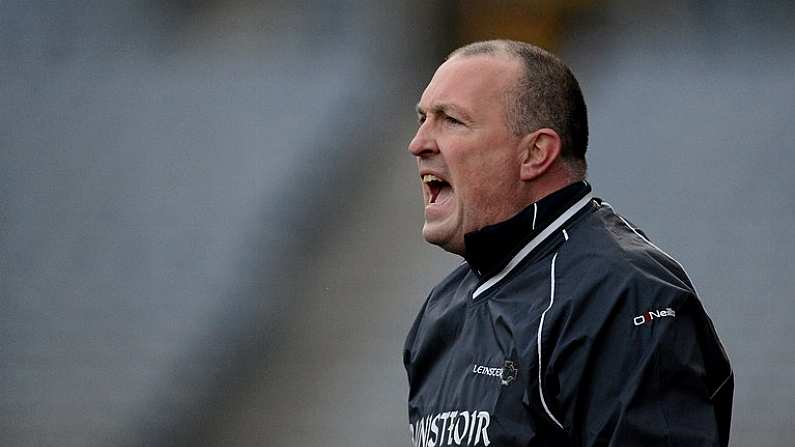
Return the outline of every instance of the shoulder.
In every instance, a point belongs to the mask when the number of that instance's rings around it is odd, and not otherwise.
[[[639,229],[628,220],[614,212],[609,206],[602,204],[597,210],[567,229],[568,238],[559,249],[556,261],[556,278],[559,300],[582,306],[584,299],[590,305],[607,306],[614,309],[618,307],[629,307],[633,313],[651,310],[656,306],[664,308],[675,305],[677,301],[696,294],[684,269],[675,259],[659,248]]]
[[[455,269],[436,286],[432,289],[417,316],[407,336],[404,347],[404,360],[410,379],[414,373],[411,365],[415,363],[424,352],[429,355],[434,355],[438,350],[440,346],[445,346],[453,341],[462,323],[468,297],[469,284],[474,281],[474,276],[467,264],[462,264]]]
[[[409,338],[413,338],[417,332],[421,332],[432,326],[436,331],[440,327],[444,327],[457,324],[458,314],[464,309],[468,295],[468,291],[473,288],[476,282],[476,278],[467,264],[462,263],[431,290],[417,316]]]
[[[427,307],[448,306],[453,298],[469,285],[473,286],[478,281],[468,264],[463,262],[452,271],[433,288],[428,298]]]

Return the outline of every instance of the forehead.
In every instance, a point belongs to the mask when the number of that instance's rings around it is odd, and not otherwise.
[[[438,68],[423,94],[418,105],[420,110],[428,110],[436,107],[441,104],[462,108],[472,113],[482,112],[484,106],[494,110],[496,105],[502,106],[506,92],[515,85],[521,71],[521,66],[518,60],[505,55],[494,55],[455,56],[444,63]]]

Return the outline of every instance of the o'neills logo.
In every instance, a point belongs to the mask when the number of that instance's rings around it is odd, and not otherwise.
[[[450,411],[426,416],[409,426],[412,447],[461,446],[489,446],[491,442],[488,436],[488,429],[490,422],[490,414],[485,411]]]
[[[635,326],[639,326],[652,321],[653,319],[665,317],[675,317],[675,312],[672,308],[667,308],[663,310],[649,311],[641,315],[634,317],[633,321]]]

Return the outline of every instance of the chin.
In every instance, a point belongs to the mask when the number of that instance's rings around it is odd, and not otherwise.
[[[423,236],[426,242],[439,247],[448,252],[463,256],[463,243],[457,244],[455,243],[454,236],[448,233],[438,230],[440,229],[429,228],[427,224],[423,228]]]

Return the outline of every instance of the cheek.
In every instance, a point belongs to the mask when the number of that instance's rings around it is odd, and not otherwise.
[[[469,181],[477,179],[485,179],[491,176],[491,174],[501,162],[495,151],[484,145],[482,146],[471,146],[453,153],[449,161],[449,165],[452,171],[463,181]]]
[[[493,191],[499,191],[509,186],[517,176],[516,168],[515,164],[496,154],[488,154],[477,157],[473,157],[467,161],[467,163],[461,167],[461,178],[464,183],[468,185],[467,189],[480,192],[487,195]]]
[[[510,146],[500,139],[492,138],[487,138],[476,141],[459,142],[450,146],[457,149],[448,154],[448,166],[455,179],[456,193],[465,204],[488,202],[501,196],[504,192],[513,188],[512,183],[518,176],[518,166],[517,157],[510,151]]]
[[[494,209],[498,208],[504,200],[504,196],[507,186],[504,179],[501,179],[500,176],[480,165],[467,172],[460,190],[457,194],[458,200],[461,205],[461,211],[468,221],[474,223],[478,222],[483,218],[492,214]]]

